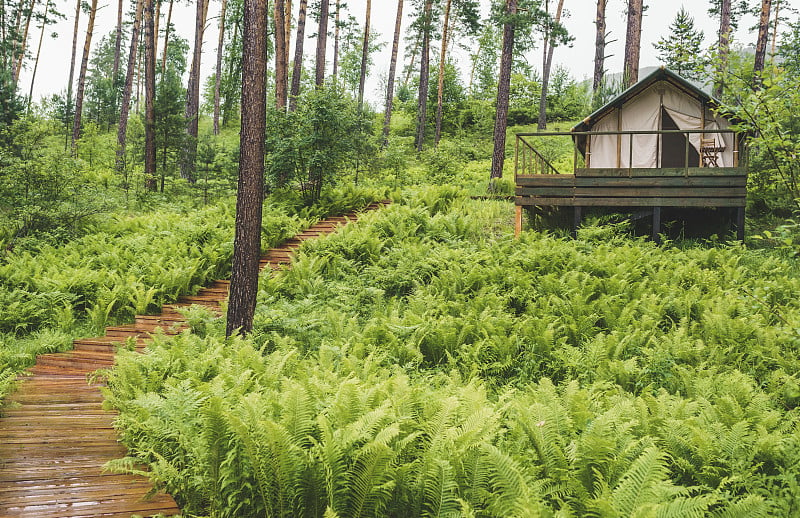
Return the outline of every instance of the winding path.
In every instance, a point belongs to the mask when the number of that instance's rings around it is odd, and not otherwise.
[[[108,327],[104,337],[75,340],[73,352],[40,355],[17,391],[9,397],[0,412],[0,517],[56,518],[179,515],[180,509],[170,495],[152,492],[152,485],[144,477],[103,472],[103,465],[108,461],[125,455],[127,449],[119,443],[113,425],[115,413],[102,408],[103,398],[97,385],[87,384],[87,376],[97,369],[113,366],[116,347],[129,338],[134,338],[138,350],[145,347],[150,333],[159,328],[172,335],[187,328],[179,309],[194,304],[217,308],[228,297],[228,281],[217,281],[192,296],[182,297],[176,305],[165,305],[161,314],[153,316],[137,316],[134,324]],[[266,253],[261,260],[261,268],[277,269],[289,264],[293,254],[303,241],[333,232],[339,226],[357,219],[358,213],[323,220]],[[380,208],[386,202],[369,205],[365,210]]]

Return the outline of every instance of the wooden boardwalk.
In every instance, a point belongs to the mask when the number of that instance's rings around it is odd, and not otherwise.
[[[176,305],[165,305],[160,315],[137,316],[134,324],[108,327],[104,337],[75,340],[73,352],[40,355],[16,393],[10,396],[0,411],[0,517],[56,518],[179,515],[181,511],[170,495],[160,493],[147,497],[153,486],[143,477],[103,472],[102,466],[108,461],[125,455],[126,449],[118,441],[113,425],[115,413],[101,409],[103,398],[97,387],[87,384],[87,375],[98,369],[112,367],[116,348],[131,336],[136,340],[137,350],[145,347],[150,333],[159,328],[171,335],[187,328],[179,308],[197,304],[216,309],[228,296],[228,281],[217,281],[192,296],[182,297]],[[358,218],[357,212],[321,221],[265,254],[261,261],[262,268],[277,269],[289,264],[293,254],[303,241],[333,232],[339,226]],[[367,210],[379,208],[382,202],[368,206]]]

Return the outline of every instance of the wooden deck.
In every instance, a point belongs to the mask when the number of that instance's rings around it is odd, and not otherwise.
[[[73,352],[40,355],[17,392],[9,397],[0,412],[0,517],[56,518],[179,515],[181,511],[171,496],[161,493],[148,496],[153,486],[143,477],[103,472],[103,465],[108,461],[125,455],[126,450],[118,441],[113,425],[115,413],[102,409],[102,396],[97,387],[87,384],[87,375],[98,369],[113,366],[116,347],[130,337],[135,340],[137,349],[145,348],[150,333],[159,328],[168,333],[177,333],[187,328],[179,308],[197,304],[217,309],[228,296],[228,281],[217,281],[193,296],[182,297],[177,304],[164,306],[162,314],[137,316],[134,324],[108,327],[104,337],[75,340]],[[262,268],[276,269],[289,264],[294,251],[306,240],[333,232],[338,226],[357,219],[357,212],[321,221],[266,254],[261,261]],[[369,206],[367,211],[384,205],[380,203]]]
[[[589,207],[612,207],[645,208],[653,212],[653,234],[656,238],[660,230],[660,208],[667,207],[700,208],[705,207],[724,207],[735,208],[737,212],[736,221],[739,239],[743,239],[744,213],[746,198],[747,172],[745,168],[733,168],[694,167],[690,168],[658,168],[644,169],[630,168],[608,169],[577,169],[575,174],[554,174],[516,175],[517,230],[521,229],[521,207],[526,206],[565,206],[574,208],[575,225],[580,225],[582,210]]]

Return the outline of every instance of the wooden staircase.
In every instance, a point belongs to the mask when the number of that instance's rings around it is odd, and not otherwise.
[[[124,456],[127,450],[118,442],[113,423],[116,413],[102,409],[103,398],[97,387],[87,384],[87,376],[98,369],[112,367],[116,349],[131,338],[138,350],[144,349],[151,333],[158,329],[168,334],[176,334],[188,328],[180,310],[195,304],[217,310],[228,295],[229,281],[218,280],[194,295],[181,297],[178,303],[164,306],[161,315],[137,315],[133,324],[106,327],[106,336],[74,340],[74,351],[40,355],[17,392],[10,396],[0,411],[0,517],[62,518],[178,515],[182,512],[170,495],[160,493],[147,497],[153,486],[143,477],[102,472],[106,461]],[[266,253],[260,262],[262,268],[279,269],[290,264],[292,256],[303,241],[334,232],[339,226],[358,219],[358,213],[352,213],[323,220]],[[371,204],[365,210],[376,209],[389,202]]]

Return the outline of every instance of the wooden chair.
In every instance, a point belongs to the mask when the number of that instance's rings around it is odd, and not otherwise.
[[[719,167],[718,162],[718,154],[725,149],[719,146],[717,146],[715,138],[701,138],[700,147],[700,153],[703,167]]]

